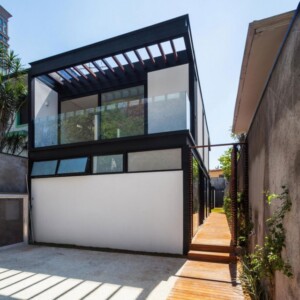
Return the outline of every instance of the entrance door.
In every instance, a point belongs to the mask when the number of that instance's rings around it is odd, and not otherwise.
[[[0,246],[3,246],[23,242],[23,199],[0,199]]]

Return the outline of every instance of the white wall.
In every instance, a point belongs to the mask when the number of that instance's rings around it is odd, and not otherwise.
[[[56,243],[130,250],[181,254],[183,245],[183,171],[165,171],[161,172],[83,176],[32,179],[33,213],[33,223],[36,242],[42,242]]]
[[[204,141],[203,132],[203,106],[202,99],[198,82],[196,82],[197,86],[197,114],[198,118],[197,123],[197,144],[199,145],[203,145],[203,139]],[[202,158],[203,160],[203,153],[204,149],[203,148],[199,148],[198,151]]]
[[[166,94],[170,93],[186,91],[189,94],[189,64],[185,64],[179,66],[168,68],[161,70],[150,72],[148,74],[148,97],[152,97]]]
[[[190,129],[190,108],[189,101],[186,101],[186,94],[178,92],[186,92],[188,95],[189,89],[189,64],[178,66],[148,73],[148,133],[155,133]],[[164,100],[156,98],[158,96],[165,95],[168,94],[174,94],[165,97]],[[179,95],[175,95],[176,92]]]
[[[34,79],[34,92],[35,99],[34,97],[35,109],[35,118],[41,118],[49,116],[57,115],[58,109],[58,97],[57,92],[56,92],[39,80],[38,79]]]

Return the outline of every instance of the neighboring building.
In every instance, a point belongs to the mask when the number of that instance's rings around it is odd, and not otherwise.
[[[212,207],[223,207],[224,193],[226,186],[226,181],[224,177],[223,171],[224,170],[220,169],[209,170],[210,181],[212,189],[211,194]]]
[[[18,133],[27,136],[28,134],[28,106],[27,101],[25,104],[20,110],[17,114],[13,125],[10,131],[11,132],[20,132]],[[8,50],[9,48],[9,42],[8,44],[9,39],[8,30],[8,21],[13,16],[0,5],[0,45],[6,49]],[[5,75],[6,71],[1,68],[2,64],[0,64],[0,72]],[[27,156],[27,150],[25,149],[21,154],[21,156]],[[25,79],[27,82],[27,75]]]
[[[10,133],[14,133],[16,132],[21,135],[28,139],[28,100],[27,98],[24,104],[16,114],[15,119],[11,128]],[[21,153],[17,154],[20,156],[27,157],[28,155],[27,147],[25,144],[25,148]],[[26,73],[24,76],[24,80],[25,80],[27,85],[28,79],[28,77]],[[28,72],[28,70],[25,71]]]
[[[207,147],[198,151],[189,146],[209,144],[209,134],[201,92],[188,15],[177,18],[32,63],[29,78],[30,93],[29,148],[29,185],[33,210],[31,214],[31,237],[35,242],[44,243],[76,245],[92,247],[179,254],[187,253],[193,235],[208,214],[209,192],[209,151]]]
[[[256,244],[263,244],[266,228],[265,221],[279,204],[273,203],[270,208],[266,203],[263,191],[281,194],[283,184],[288,188],[292,203],[291,211],[287,215],[284,221],[284,226],[286,230],[286,248],[282,251],[283,258],[291,264],[293,272],[293,278],[288,278],[281,273],[275,272],[275,293],[271,299],[298,299],[300,294],[300,254],[299,250],[300,246],[300,208],[300,135],[300,83],[299,79],[300,71],[300,17],[299,8],[294,12],[287,13],[251,23],[249,27],[245,49],[234,116],[233,129],[234,133],[246,133],[248,146],[248,160],[239,162],[240,166],[248,166],[249,181],[245,183],[249,190],[249,196],[250,213],[254,227],[250,242],[250,247],[252,251]],[[241,182],[246,178],[240,178]],[[242,152],[242,157],[246,157]]]
[[[8,30],[8,24],[9,18],[10,18],[13,16],[0,5],[0,43],[2,46],[3,47],[7,49],[9,48],[9,42],[8,44],[9,39]]]

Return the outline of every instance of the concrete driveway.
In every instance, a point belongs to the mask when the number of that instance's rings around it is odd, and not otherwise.
[[[102,300],[106,299],[117,300],[150,299],[155,300],[166,299],[176,279],[175,275],[182,266],[186,260],[179,258],[126,254],[102,252],[95,251],[36,246],[20,245],[0,250],[0,299],[69,299],[73,300],[82,299],[88,300],[93,299]]]

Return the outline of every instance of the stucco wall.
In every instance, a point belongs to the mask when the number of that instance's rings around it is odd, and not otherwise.
[[[251,242],[252,249],[256,243],[262,244],[264,236],[265,225],[264,221],[277,206],[273,203],[270,210],[264,200],[263,191],[282,193],[281,185],[286,185],[289,189],[292,202],[292,209],[286,217],[284,224],[286,231],[286,248],[283,252],[283,257],[290,262],[293,269],[294,277],[289,279],[280,273],[276,273],[276,284],[275,299],[298,299],[300,294],[300,200],[300,80],[300,20],[299,15],[288,38],[268,84],[265,92],[248,134],[249,152],[249,197],[255,232]]]
[[[33,229],[36,241],[43,242],[98,247],[141,251],[182,254],[183,248],[183,171],[166,171],[142,173],[63,177],[32,179],[33,212]]]
[[[0,153],[0,193],[27,193],[26,181],[27,169],[27,158],[15,156],[7,154]]]

